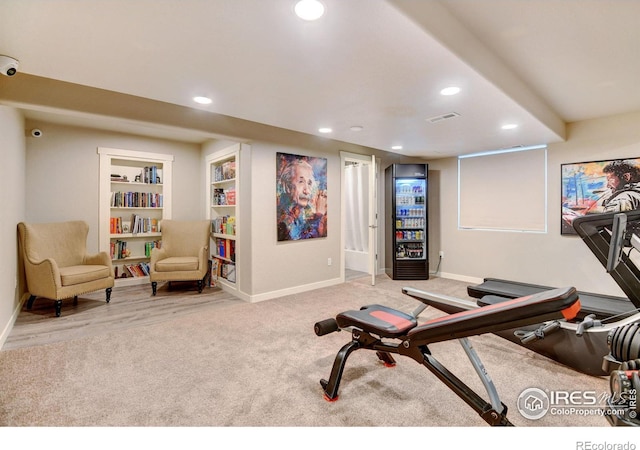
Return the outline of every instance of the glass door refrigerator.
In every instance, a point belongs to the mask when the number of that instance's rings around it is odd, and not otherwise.
[[[386,232],[385,247],[385,264],[386,272],[392,279],[403,280],[429,280],[428,248],[427,172],[428,174],[428,164],[393,164],[385,169],[385,228]]]

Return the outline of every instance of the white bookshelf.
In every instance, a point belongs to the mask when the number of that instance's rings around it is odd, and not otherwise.
[[[149,283],[149,277],[145,275],[132,275],[126,267],[139,268],[144,272],[142,265],[148,264],[150,248],[161,239],[161,220],[171,218],[171,188],[173,155],[151,153],[121,149],[98,147],[98,153],[100,158],[99,217],[99,249],[111,254],[114,268],[117,272],[116,286]],[[127,274],[126,278],[122,277],[123,273]]]
[[[213,263],[212,280],[224,290],[234,293],[238,293],[238,285],[240,276],[238,254],[240,238],[239,227],[239,213],[240,209],[239,182],[240,166],[239,162],[240,152],[240,143],[209,155],[206,159],[206,183],[207,187],[206,200],[207,219],[212,222],[210,248],[210,256]]]

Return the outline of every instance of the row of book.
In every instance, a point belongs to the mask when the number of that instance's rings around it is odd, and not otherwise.
[[[141,262],[136,264],[123,264],[119,266],[114,266],[114,273],[116,278],[142,277],[149,275],[149,263]]]
[[[236,170],[235,161],[227,161],[220,165],[215,166],[213,176],[214,182],[217,182],[227,180],[234,179],[236,175]]]
[[[235,283],[236,281],[236,268],[235,264],[221,260],[214,259],[212,263],[211,274],[211,279],[213,280],[223,278],[230,282]]]
[[[112,260],[120,259],[124,259],[132,256],[131,251],[128,247],[127,241],[117,240],[110,242],[110,255]],[[161,240],[154,241],[150,241],[144,242],[144,256],[148,258],[151,256],[151,252],[153,248],[161,248]]]
[[[215,241],[215,256],[229,260],[235,261],[235,240],[228,239],[216,238]]]
[[[159,193],[145,192],[116,192],[112,192],[111,195],[110,207],[153,208],[161,208],[163,205],[163,194]]]
[[[142,217],[137,214],[132,214],[129,221],[125,221],[122,217],[110,217],[110,234],[123,234],[130,233],[134,234],[145,233],[151,233],[160,232],[160,221],[156,218],[146,217]]]
[[[211,232],[215,233],[231,235],[236,235],[235,216],[226,215],[215,218],[211,221]]]
[[[135,234],[144,233],[152,233],[160,231],[158,219],[154,218],[146,217],[142,217],[136,214],[132,214],[131,218],[130,227],[131,233]]]
[[[218,188],[214,189],[213,202],[214,205],[236,205],[236,193],[235,188],[221,189]]]

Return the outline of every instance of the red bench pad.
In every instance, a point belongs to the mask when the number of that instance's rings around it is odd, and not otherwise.
[[[375,334],[381,337],[397,337],[405,335],[407,331],[417,326],[417,321],[413,316],[391,308],[376,304],[366,306],[359,310],[353,310],[344,312],[337,315],[336,320],[340,328],[344,328],[353,326],[367,332]]]

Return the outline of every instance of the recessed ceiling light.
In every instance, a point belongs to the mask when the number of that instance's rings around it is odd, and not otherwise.
[[[318,131],[321,133],[331,133],[333,130],[330,128],[326,127],[323,127],[318,129]]]
[[[351,126],[350,129],[351,131],[358,132],[363,130],[363,126],[359,126],[358,125],[354,126]]]
[[[504,130],[509,130],[514,129],[518,127],[518,125],[513,123],[508,123],[510,124],[506,124],[501,127]]]
[[[210,104],[212,103],[212,99],[202,96],[197,96],[192,99],[197,103],[205,105]]]
[[[444,96],[449,96],[457,94],[462,90],[459,87],[455,86],[451,86],[446,88],[445,88],[440,91],[440,94]]]
[[[393,150],[401,150],[403,147],[400,145],[395,145],[390,148]]]
[[[325,10],[324,6],[320,1],[316,0],[301,0],[296,3],[294,8],[295,12],[301,19],[309,21],[317,20],[323,15]]]

